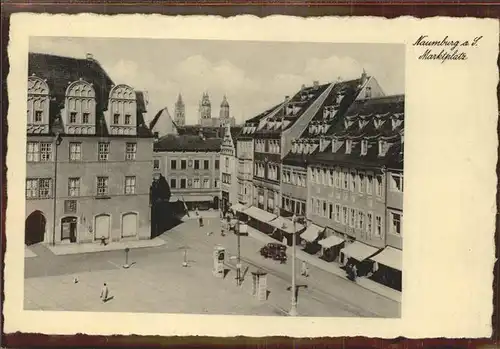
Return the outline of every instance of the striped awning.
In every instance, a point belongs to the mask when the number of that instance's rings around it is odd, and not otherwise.
[[[265,223],[267,223],[271,221],[277,217],[277,216],[273,214],[254,206],[251,206],[243,211],[241,211],[250,217]]]
[[[324,231],[325,228],[319,226],[314,224],[310,224],[305,231],[301,234],[301,238],[309,242],[312,242],[316,240],[321,232]]]
[[[303,225],[299,223],[295,223],[295,228],[293,221],[284,217],[278,216],[277,218],[269,222],[269,224],[276,228],[281,230],[289,234],[293,234],[294,232],[298,232],[302,230],[304,227]]]
[[[323,248],[331,248],[331,247],[339,245],[345,241],[345,240],[335,235],[332,235],[318,242]]]
[[[378,263],[389,267],[398,270],[402,271],[402,251],[392,247],[388,246],[378,254],[370,258],[372,260]]]

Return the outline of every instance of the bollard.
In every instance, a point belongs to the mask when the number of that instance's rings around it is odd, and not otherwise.
[[[123,268],[128,269],[130,266],[128,262],[128,254],[130,250],[128,247],[126,248],[125,249],[125,265],[124,263]]]

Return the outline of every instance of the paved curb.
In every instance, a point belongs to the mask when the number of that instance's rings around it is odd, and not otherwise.
[[[330,264],[312,256],[302,251],[297,249],[296,254],[296,258],[302,261],[304,261],[318,268],[335,275],[343,279],[348,280],[344,271],[335,265]],[[401,293],[379,284],[378,284],[371,280],[364,278],[358,278],[356,284],[375,293],[392,300],[401,303]],[[248,227],[249,236],[266,243],[271,242],[277,242],[277,241],[251,227]],[[290,249],[287,249],[287,254],[290,258],[292,254]]]
[[[97,243],[76,244],[68,245],[58,245],[54,246],[46,245],[47,248],[55,255],[66,255],[87,253],[102,252],[118,250],[123,250],[126,248],[132,249],[145,248],[158,247],[166,244],[166,241],[160,238],[156,238],[151,240],[143,240],[123,242],[112,242],[104,246]]]

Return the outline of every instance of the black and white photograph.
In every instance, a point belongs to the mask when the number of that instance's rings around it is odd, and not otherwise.
[[[405,45],[381,44],[70,37],[30,37],[26,94],[27,108],[26,147],[24,309],[36,311],[76,311],[269,316],[399,318],[401,314],[403,266],[403,227],[405,91]]]

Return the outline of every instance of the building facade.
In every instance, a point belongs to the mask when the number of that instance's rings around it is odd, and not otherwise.
[[[322,149],[326,144],[323,137],[331,131],[332,125],[340,121],[347,110],[356,99],[364,99],[368,91],[368,96],[373,97],[383,96],[384,94],[375,78],[369,77],[364,72],[359,79],[344,81],[337,80],[333,88],[330,93],[300,136],[292,141],[292,150],[283,158],[283,174],[281,183],[282,199],[282,215],[306,215],[307,199],[307,195],[308,191],[306,183],[308,158],[313,153]]]
[[[115,85],[95,59],[89,54],[85,60],[41,54],[29,54],[27,125],[27,161],[25,243],[30,244],[41,242],[52,243],[83,243],[104,240],[111,241],[146,239],[151,237],[149,199],[149,188],[152,178],[152,162],[153,135],[145,125],[143,115],[146,111],[145,95],[124,84]]]
[[[220,161],[221,171],[221,208],[223,212],[228,211],[232,205],[238,204],[238,193],[237,170],[237,145],[236,138],[241,129],[237,127],[231,127],[228,123],[225,128],[226,132],[222,141],[221,150],[221,157]]]
[[[221,186],[220,181],[221,176],[220,169],[220,151],[222,142],[221,138],[206,138],[202,135],[169,135],[161,138],[154,144],[154,165],[157,173],[161,173],[167,179],[171,193],[171,202],[181,201],[188,210],[196,210],[218,209],[220,205]]]

